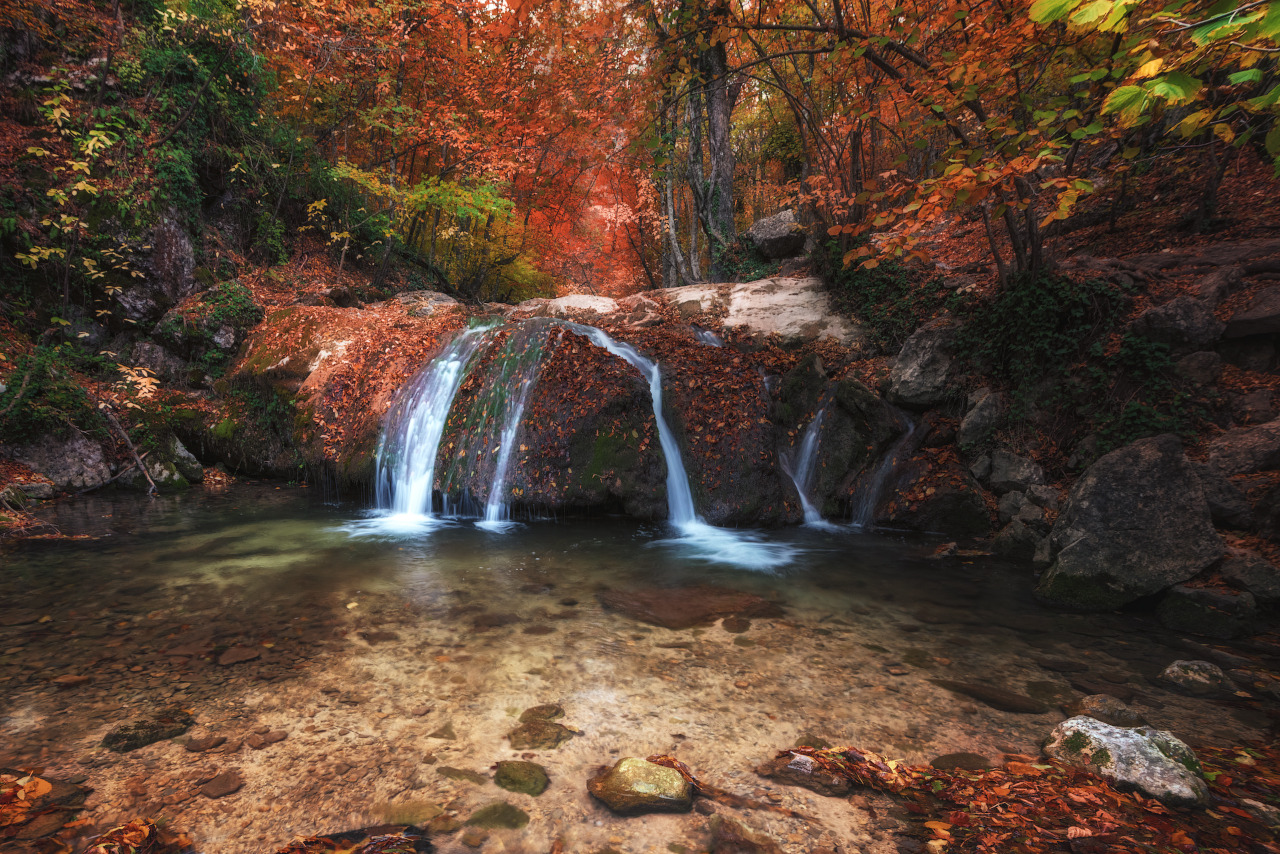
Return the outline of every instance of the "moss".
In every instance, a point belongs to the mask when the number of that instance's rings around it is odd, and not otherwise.
[[[1094,765],[1100,767],[1108,765],[1112,760],[1110,752],[1105,748],[1101,748],[1093,753],[1089,758],[1089,762]]]
[[[220,441],[228,441],[232,439],[236,432],[237,426],[234,420],[230,418],[225,418],[218,423],[214,428],[212,432],[214,438]]]
[[[1090,739],[1084,732],[1076,731],[1063,740],[1063,746],[1068,752],[1075,753],[1080,753],[1092,743]]]

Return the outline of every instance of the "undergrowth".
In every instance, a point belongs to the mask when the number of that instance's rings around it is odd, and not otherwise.
[[[92,400],[79,381],[78,375],[114,376],[115,365],[102,357],[87,354],[70,342],[52,346],[40,346],[30,354],[17,357],[4,394],[0,394],[0,443],[24,444],[48,437],[65,438],[76,430],[103,439],[108,437],[107,427]]]

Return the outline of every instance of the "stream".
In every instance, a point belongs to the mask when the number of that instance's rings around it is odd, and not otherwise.
[[[1234,743],[1260,735],[1268,720],[1253,710],[1172,694],[1154,679],[1165,664],[1190,655],[1184,643],[1143,614],[1068,614],[1044,609],[1032,598],[1033,569],[980,556],[930,559],[940,541],[832,525],[755,532],[727,529],[718,551],[683,529],[611,517],[509,523],[498,529],[436,513],[427,525],[396,526],[354,504],[325,503],[310,490],[268,483],[240,482],[156,499],[112,493],[49,504],[43,516],[74,539],[9,545],[0,555],[0,767],[36,767],[94,788],[85,816],[99,829],[133,816],[161,818],[190,833],[203,854],[275,851],[295,837],[387,822],[435,822],[439,851],[467,851],[482,834],[453,831],[474,810],[499,800],[516,806],[530,817],[523,829],[486,831],[481,850],[547,852],[558,836],[568,852],[694,850],[706,840],[703,814],[616,817],[585,793],[587,776],[622,756],[674,755],[714,785],[810,816],[806,821],[767,811],[745,811],[742,819],[793,852],[895,851],[900,822],[873,808],[759,778],[752,769],[798,740],[851,744],[917,763],[962,750],[999,762],[1004,753],[1035,754],[1071,697],[1104,691],[1124,696],[1152,723],[1195,743]],[[768,605],[763,616],[715,618],[684,628],[665,628],[626,606],[631,598],[684,614],[713,588],[750,594]],[[172,702],[192,712],[197,724],[185,735],[118,755],[99,746],[105,732]],[[516,750],[505,740],[525,708],[560,703],[573,738],[557,746]],[[543,765],[552,783],[539,797],[503,791],[492,782],[493,763],[521,757]],[[946,690],[930,679],[994,686],[1041,700],[1045,712],[1016,714]],[[216,798],[200,793],[205,782],[229,770],[244,781],[239,791]],[[194,753],[183,743],[211,737],[226,742]]]

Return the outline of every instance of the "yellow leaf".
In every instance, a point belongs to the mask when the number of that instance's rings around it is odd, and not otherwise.
[[[1164,63],[1163,58],[1156,58],[1145,63],[1132,75],[1134,79],[1144,79],[1152,77],[1159,73]]]
[[[947,832],[953,826],[949,823],[935,820],[936,821],[931,821],[925,822],[925,826],[933,830],[941,832]]]

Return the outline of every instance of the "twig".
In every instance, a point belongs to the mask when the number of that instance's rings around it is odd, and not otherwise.
[[[135,447],[113,413],[104,406],[102,412],[123,440],[134,459],[135,464],[146,478],[149,484],[148,496],[155,495],[158,491],[155,483],[144,465]]]
[[[115,475],[102,483],[87,488],[73,494],[73,497],[83,495],[87,493],[101,488],[117,480],[134,469],[139,467],[137,461],[128,465]],[[149,450],[138,457],[139,461],[144,460],[150,454]]]

